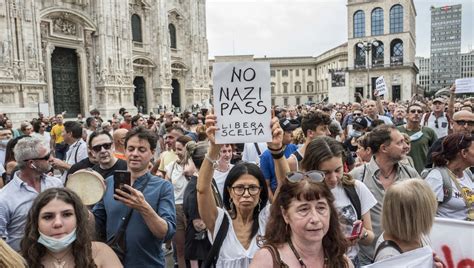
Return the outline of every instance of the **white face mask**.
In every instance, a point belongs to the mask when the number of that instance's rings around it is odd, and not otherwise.
[[[49,250],[56,253],[56,252],[60,252],[67,248],[70,245],[76,240],[76,229],[74,229],[71,233],[61,238],[57,239],[43,234],[43,233],[39,232],[40,236],[38,239],[38,243],[42,244],[43,245]]]

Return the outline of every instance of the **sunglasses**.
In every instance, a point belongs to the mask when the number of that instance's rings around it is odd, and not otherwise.
[[[240,196],[244,195],[245,191],[249,191],[248,192],[251,196],[255,196],[256,195],[260,192],[261,188],[259,186],[255,185],[243,186],[245,185],[237,185],[237,186],[230,187],[236,195]]]
[[[455,120],[456,124],[463,126],[465,126],[467,124],[469,126],[474,126],[474,121],[460,120]]]
[[[435,128],[439,128],[438,119],[436,118],[434,122],[435,124]]]
[[[353,116],[362,116],[362,114],[360,113],[354,113]]]
[[[92,149],[93,150],[96,152],[100,152],[103,147],[105,150],[109,150],[111,148],[112,144],[113,143],[104,143],[106,144],[101,144],[93,146]]]
[[[410,110],[409,112],[413,114],[418,113],[418,114],[422,114],[424,112],[421,110],[416,109],[414,110]]]
[[[307,178],[312,182],[323,182],[325,177],[325,173],[321,171],[317,170],[309,170],[311,171],[303,172],[296,171],[294,172],[288,172],[286,178],[289,182],[294,183],[296,183],[300,181],[305,178]]]
[[[46,161],[50,159],[51,153],[50,151],[46,156],[37,158],[29,159],[28,159],[24,161],[37,160],[42,160]]]

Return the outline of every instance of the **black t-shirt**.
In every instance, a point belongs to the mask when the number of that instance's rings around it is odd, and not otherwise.
[[[68,176],[75,173],[76,171],[89,168],[92,168],[95,164],[89,161],[89,158],[87,157],[79,162],[72,165],[70,169],[68,171],[67,176]]]
[[[98,163],[92,167],[92,169],[100,174],[105,179],[108,177],[113,175],[115,170],[127,170],[127,165],[126,161],[121,159],[117,159],[117,161],[111,168],[103,170]]]

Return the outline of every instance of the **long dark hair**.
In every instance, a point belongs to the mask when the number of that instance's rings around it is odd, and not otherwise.
[[[269,219],[267,223],[264,243],[273,245],[277,247],[287,242],[291,237],[292,229],[286,225],[283,215],[283,210],[287,211],[292,201],[296,200],[303,201],[309,201],[318,200],[322,198],[326,198],[330,211],[330,215],[329,228],[322,241],[322,247],[325,252],[325,256],[328,260],[328,267],[333,268],[347,267],[347,263],[344,255],[348,246],[340,225],[337,211],[334,205],[334,197],[328,187],[323,183],[313,183],[304,179],[296,183],[291,183],[285,180],[282,184],[278,195],[271,207],[271,211]]]
[[[38,195],[33,204],[28,215],[25,230],[25,235],[21,242],[21,252],[28,264],[30,268],[40,268],[44,266],[41,263],[42,258],[47,254],[47,249],[41,244],[37,242],[39,237],[38,224],[40,210],[52,200],[57,199],[73,206],[76,217],[76,239],[72,245],[72,252],[76,267],[93,268],[97,267],[93,260],[92,253],[92,245],[88,228],[88,211],[81,201],[77,194],[66,188],[52,188],[46,190]]]
[[[441,150],[440,152],[436,152],[432,154],[432,159],[435,166],[442,166],[442,167],[447,165],[448,161],[452,161],[455,160],[461,150],[469,148],[472,142],[472,136],[467,134],[459,133],[454,133],[445,137],[443,141]]]
[[[249,238],[250,240],[255,236],[258,231],[259,227],[259,213],[263,210],[267,203],[268,199],[268,191],[263,173],[257,165],[250,163],[239,163],[232,168],[226,178],[224,186],[223,201],[224,205],[227,210],[232,211],[231,209],[230,192],[229,194],[230,189],[234,183],[236,181],[243,175],[248,174],[254,176],[258,180],[261,190],[259,195],[260,199],[257,205],[257,208],[254,208],[252,217],[253,219],[252,229]],[[231,217],[235,220],[236,215],[231,212]]]

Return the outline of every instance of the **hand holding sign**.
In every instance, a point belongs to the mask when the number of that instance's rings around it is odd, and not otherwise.
[[[383,96],[387,94],[387,87],[383,76],[380,76],[380,77],[376,79],[376,89],[374,93],[375,96]]]
[[[277,117],[273,117],[271,121],[272,137],[272,141],[267,143],[267,147],[274,150],[278,150],[278,149],[282,148],[283,144],[283,130],[280,125]]]

